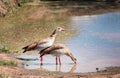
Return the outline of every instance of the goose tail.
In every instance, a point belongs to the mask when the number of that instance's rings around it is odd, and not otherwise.
[[[26,46],[21,49],[25,50],[23,52],[24,54],[27,50],[28,46]]]

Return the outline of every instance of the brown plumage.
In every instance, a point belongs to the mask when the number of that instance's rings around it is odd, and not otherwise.
[[[63,46],[55,45],[53,45],[53,46],[45,48],[46,49],[41,50],[40,55],[41,53],[41,57],[42,56],[46,54],[50,54],[50,52],[56,50],[64,48]]]
[[[60,56],[63,55],[65,55],[71,58],[71,59],[76,65],[76,59],[71,52],[68,47],[63,44],[55,44],[43,50],[42,49],[40,53],[40,57],[41,57],[45,55],[50,54],[54,56],[56,56],[56,64],[58,64],[57,59],[58,57],[59,59],[59,64],[61,64]]]
[[[23,53],[25,53],[27,51],[35,50],[37,46],[38,45],[48,43],[44,41],[45,42],[41,41],[43,42],[37,41],[39,42],[35,42],[29,45],[22,48],[23,49],[24,49]]]
[[[50,47],[54,42],[56,35],[60,32],[64,30],[63,28],[59,27],[57,27],[49,37],[42,40],[40,40],[31,44],[26,46],[22,48],[24,50],[23,53],[27,52],[25,51],[37,50],[41,51],[43,49],[47,47]]]
[[[37,45],[37,42],[35,42],[31,44],[22,48],[23,49],[24,49],[23,53],[25,53],[27,51],[34,50]]]

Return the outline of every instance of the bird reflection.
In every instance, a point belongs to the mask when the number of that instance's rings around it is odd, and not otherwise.
[[[73,73],[76,69],[77,67],[75,63],[70,70],[69,73]]]
[[[57,72],[61,72],[62,70],[61,71],[62,65],[55,65],[55,71]],[[68,72],[71,73],[73,73],[76,69],[77,67],[75,63]],[[40,69],[41,71],[46,70],[50,70],[46,68],[45,68],[43,64],[41,65],[40,63]]]
[[[60,72],[61,70],[61,65],[56,65],[56,72]]]
[[[26,62],[24,62],[22,66],[23,68],[28,69],[37,69],[41,71],[51,71],[62,72],[66,72],[67,68],[68,69],[71,69],[67,71],[67,72],[72,73],[77,69],[77,65],[75,64],[74,63],[71,67],[71,64],[69,64],[63,65],[65,64],[61,65],[57,65],[50,63],[38,64],[39,65],[35,64]],[[49,67],[50,67],[50,68],[49,69]],[[69,67],[70,68],[68,68],[68,67]]]

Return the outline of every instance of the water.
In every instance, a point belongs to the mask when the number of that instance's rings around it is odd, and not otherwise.
[[[63,56],[61,56],[62,64],[61,66],[58,65],[57,67],[55,64],[55,57],[48,55],[44,57],[44,62],[43,66],[40,66],[40,62],[39,60],[33,61],[29,61],[25,62],[24,68],[27,69],[38,69],[42,68],[46,70],[53,71],[71,72],[95,72],[97,67],[98,68],[101,70],[102,70],[106,67],[113,66],[120,66],[120,60],[119,62],[120,56],[120,13],[118,12],[116,13],[110,13],[97,15],[93,15],[89,16],[90,15],[80,16],[75,16],[71,18],[71,29],[69,29],[67,30],[76,29],[77,32],[78,30],[78,34],[76,36],[72,37],[64,43],[70,48],[70,49],[73,53],[77,59],[77,65],[74,65],[69,57]],[[40,56],[38,55],[34,55],[38,58]]]

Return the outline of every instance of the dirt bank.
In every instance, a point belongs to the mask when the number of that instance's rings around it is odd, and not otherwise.
[[[2,60],[6,60],[10,61],[13,60],[17,62],[17,66],[0,66],[0,77],[3,78],[7,77],[8,78],[8,77],[17,78],[120,78],[120,67],[116,68],[117,67],[114,67],[110,69],[110,68],[106,70],[98,72],[90,73],[68,73],[56,72],[52,72],[44,70],[37,69],[35,70],[27,70],[22,68],[22,61],[17,59],[16,60],[16,56],[19,54],[10,54],[2,53],[1,51],[0,55],[0,59]]]

